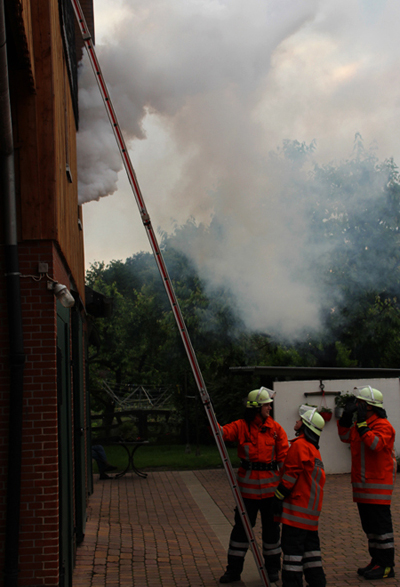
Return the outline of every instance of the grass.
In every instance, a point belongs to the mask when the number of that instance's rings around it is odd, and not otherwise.
[[[222,467],[222,461],[216,446],[200,445],[196,451],[196,445],[190,445],[191,453],[186,453],[186,445],[149,445],[140,446],[135,455],[134,461],[136,467],[142,470],[190,470]],[[118,446],[105,446],[108,462],[118,467],[118,469],[125,469],[128,463],[128,458],[125,448]],[[228,448],[227,450],[233,467],[237,467],[239,463],[236,448]],[[97,472],[97,465],[94,463],[94,471]]]

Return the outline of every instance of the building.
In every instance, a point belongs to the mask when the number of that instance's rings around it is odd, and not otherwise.
[[[1,147],[0,306],[0,469],[0,586],[71,586],[75,549],[85,534],[86,502],[91,490],[90,416],[86,386],[86,358],[87,332],[84,275],[84,252],[81,211],[78,200],[76,150],[76,134],[79,125],[75,17],[70,0],[0,0],[0,143]],[[85,0],[82,4],[89,26],[93,28],[93,0]]]

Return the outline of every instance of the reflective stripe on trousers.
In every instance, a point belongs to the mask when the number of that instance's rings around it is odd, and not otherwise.
[[[363,530],[367,536],[369,553],[374,564],[385,567],[392,567],[394,564],[394,542],[393,527],[390,507],[389,505],[357,503],[361,522]]]
[[[283,552],[282,579],[282,583],[283,587],[302,587],[303,583],[303,572],[307,582],[310,587],[325,587],[326,583],[325,575],[322,566],[321,556],[318,532],[297,528],[283,524],[282,527],[282,548]]]
[[[280,570],[280,557],[281,553],[280,536],[280,528],[279,524],[273,521],[273,499],[254,500],[244,498],[244,502],[250,523],[254,528],[259,510],[261,515],[262,529],[263,553],[266,570],[275,572]],[[247,538],[242,522],[241,517],[236,508],[235,511],[235,524],[232,530],[229,544],[228,555],[228,570],[238,575],[242,572],[245,556],[249,546]]]

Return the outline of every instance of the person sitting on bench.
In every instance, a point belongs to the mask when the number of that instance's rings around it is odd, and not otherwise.
[[[106,473],[117,470],[117,467],[112,465],[108,463],[105,451],[102,445],[93,445],[92,448],[92,458],[96,461],[100,475],[100,479],[104,480],[113,478]]]

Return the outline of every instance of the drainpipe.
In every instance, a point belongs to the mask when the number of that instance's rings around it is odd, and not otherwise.
[[[20,508],[21,482],[22,443],[23,379],[25,357],[23,345],[23,337],[19,263],[18,258],[17,223],[16,204],[13,137],[8,75],[4,0],[0,0],[0,166],[1,184],[4,206],[5,268],[7,299],[7,309],[9,332],[9,358],[10,374],[8,468],[7,481],[7,511],[5,537],[5,554],[4,587],[17,587],[18,577]]]

